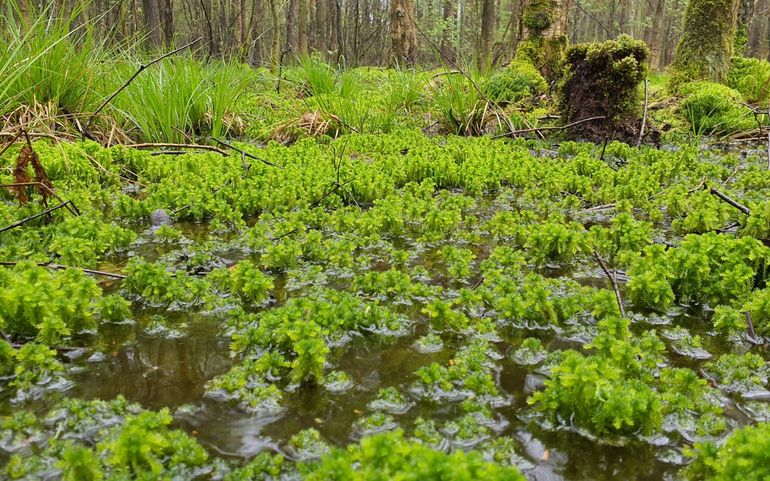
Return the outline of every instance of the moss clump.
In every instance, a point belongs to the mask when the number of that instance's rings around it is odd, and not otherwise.
[[[763,423],[756,426],[743,428],[732,433],[724,445],[718,448],[714,442],[710,441],[696,444],[689,454],[695,458],[694,462],[683,471],[684,479],[695,481],[731,481],[735,480],[752,481],[764,481],[770,478],[770,424]]]
[[[518,45],[513,64],[517,64],[521,66],[526,65],[537,70],[548,82],[556,82],[561,76],[561,69],[564,58],[564,53],[568,44],[566,36],[560,36],[556,38],[546,38],[538,36],[534,36],[522,41]]]
[[[495,102],[502,103],[513,103],[530,96],[540,94],[546,91],[547,84],[544,78],[532,64],[528,62],[518,62],[514,61],[506,68],[495,72],[485,83],[483,88],[486,97]]]
[[[680,114],[691,123],[693,132],[699,135],[727,134],[737,131],[752,128],[753,122],[749,109],[743,105],[743,98],[741,93],[722,84],[705,82],[691,82],[680,87],[680,92],[685,96],[680,105]]]
[[[753,103],[762,103],[767,101],[770,96],[770,62],[754,58],[733,57],[732,61],[732,65],[727,78],[727,85],[741,93],[746,101]]]
[[[724,81],[730,68],[730,63],[733,52],[736,27],[737,0],[689,0],[686,10],[682,36],[676,50],[674,62],[671,67],[672,87],[694,80],[710,80],[714,82]]]
[[[554,11],[558,5],[552,0],[532,0],[525,8],[522,21],[524,25],[530,32],[530,34],[535,33],[539,34],[547,29],[553,23]]]
[[[485,461],[479,452],[471,451],[467,453],[460,450],[455,451],[450,454],[433,450],[423,444],[406,439],[400,430],[392,433],[380,434],[364,438],[358,445],[349,446],[347,450],[338,449],[327,455],[318,463],[301,464],[300,469],[304,479],[308,481],[332,481],[336,480],[355,481],[382,479],[436,480],[441,479],[466,480],[483,479],[487,481],[524,481],[524,476],[514,467],[507,467]]]
[[[646,76],[648,69],[647,65],[649,50],[645,43],[624,35],[615,40],[575,45],[567,50],[565,76],[560,86],[560,101],[559,108],[565,122],[571,122],[592,117],[603,116],[603,120],[579,125],[576,134],[587,138],[604,138],[610,133],[622,134],[625,130],[636,129],[640,105],[639,84]],[[628,135],[636,134],[629,130]]]

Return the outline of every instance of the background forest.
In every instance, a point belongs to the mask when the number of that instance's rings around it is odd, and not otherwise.
[[[257,65],[277,63],[281,55],[318,52],[326,61],[343,62],[348,66],[387,65],[391,62],[391,40],[398,23],[391,20],[402,15],[415,20],[417,30],[409,33],[417,43],[409,60],[424,65],[434,65],[441,61],[437,48],[449,59],[462,58],[502,64],[511,59],[522,36],[524,0],[273,0],[93,0],[76,18],[76,22],[96,25],[100,36],[119,40],[144,35],[148,47],[171,47],[202,37],[201,53],[214,57],[236,58]],[[625,33],[647,42],[651,50],[650,65],[655,70],[671,64],[681,32],[682,20],[687,1],[681,0],[560,0],[559,8],[567,13],[569,43],[608,40]],[[742,47],[748,56],[767,59],[770,54],[770,35],[768,31],[770,0],[741,0],[738,12]],[[25,14],[47,6],[67,17],[79,4],[79,0],[24,0],[19,4]]]

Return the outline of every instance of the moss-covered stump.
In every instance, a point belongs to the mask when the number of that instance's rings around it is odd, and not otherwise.
[[[523,39],[519,42],[513,63],[532,65],[537,69],[548,82],[555,82],[560,78],[564,53],[568,45],[567,32],[567,18],[569,7],[569,0],[531,0],[524,6],[520,27]]]
[[[674,87],[686,82],[696,80],[709,80],[715,82],[724,82],[730,69],[736,32],[738,0],[689,0],[685,14],[682,36],[676,50],[674,61],[671,67],[672,78],[671,82]]]
[[[575,45],[567,50],[565,76],[560,85],[559,109],[565,123],[571,123],[595,117],[603,118],[575,125],[569,131],[574,137],[597,141],[608,139],[636,142],[641,124],[641,109],[640,84],[648,72],[649,49],[645,43],[624,35],[615,40]],[[648,129],[648,140],[656,141],[657,132],[653,129]]]

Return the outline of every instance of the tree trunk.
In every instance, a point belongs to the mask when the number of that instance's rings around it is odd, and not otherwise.
[[[144,28],[147,35],[147,41],[150,46],[155,47],[160,46],[162,41],[159,10],[158,5],[158,0],[142,0],[142,6],[144,21]]]
[[[298,0],[298,38],[297,53],[302,56],[308,55],[308,30],[309,0]]]
[[[752,15],[755,11],[756,0],[739,0],[739,5],[737,25],[736,31],[735,48],[737,55],[744,55],[747,47],[750,24]]]
[[[238,10],[237,14],[238,22],[238,41],[240,45],[241,50],[243,51],[248,42],[248,35],[247,4],[246,0],[238,0]]]
[[[295,53],[297,45],[297,39],[296,24],[298,13],[298,0],[290,0],[287,6],[286,19],[286,50]]]
[[[650,50],[650,66],[655,71],[659,70],[661,66],[662,56],[661,48],[663,42],[661,28],[665,12],[666,0],[656,0],[649,40]]]
[[[620,8],[618,24],[618,34],[630,33],[630,20],[632,13],[631,9],[630,0],[620,0]]]
[[[335,22],[336,44],[336,62],[339,63],[344,55],[344,35],[343,31],[342,10],[342,6],[339,0],[334,1],[335,13]]]
[[[756,0],[749,28],[747,48],[747,55],[758,58],[762,58],[762,46],[768,42],[768,18],[770,18],[768,11],[770,8],[770,0]]]
[[[682,36],[677,47],[672,68],[672,85],[692,80],[710,80],[716,82],[723,82],[729,70],[733,53],[738,9],[738,0],[689,0],[685,14]]]
[[[174,32],[173,7],[172,0],[162,0],[161,7],[162,7],[161,18],[165,43],[167,47],[171,46],[173,43],[175,30]]]
[[[279,13],[278,0],[270,0],[270,11],[272,22],[272,38],[270,59],[273,69],[277,69],[280,61],[281,49],[281,34]]]
[[[520,24],[519,18],[520,20],[521,15],[523,0],[511,0],[511,31],[510,35],[511,43],[511,52],[515,52],[519,42],[521,35],[519,28]]]
[[[219,55],[219,50],[212,18],[213,13],[212,6],[212,0],[199,0],[205,24],[204,27],[209,48],[209,56],[213,57]]]
[[[416,27],[414,23],[415,16],[413,0],[391,0],[390,19],[390,28],[392,55],[391,53],[392,63],[398,66],[413,65],[417,46],[417,40]]]
[[[496,0],[483,0],[482,6],[480,48],[478,54],[478,63],[480,69],[485,69],[491,67],[491,63],[493,56],[493,51],[495,34],[496,16]]]
[[[264,59],[261,35],[262,4],[260,0],[252,0],[251,15],[249,31],[249,37],[252,43],[250,49],[249,59],[252,64],[257,65],[261,65]]]
[[[327,12],[328,0],[316,0],[316,36],[315,49],[321,53],[322,57],[326,58],[327,50],[328,34],[327,23],[328,25]]]
[[[440,49],[443,60],[447,60],[450,62],[454,62],[456,58],[455,51],[453,47],[453,37],[455,16],[454,7],[454,0],[443,0],[443,18],[442,33]]]

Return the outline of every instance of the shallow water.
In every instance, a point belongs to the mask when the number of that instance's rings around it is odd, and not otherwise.
[[[206,383],[234,365],[225,325],[227,314],[178,309],[168,311],[160,307],[135,306],[135,323],[101,326],[99,332],[81,342],[85,349],[71,354],[69,379],[74,383],[64,395],[89,399],[114,399],[118,394],[149,408],[171,407],[176,424],[194,435],[212,454],[244,461],[263,451],[276,451],[292,457],[286,442],[301,430],[315,427],[328,442],[341,446],[361,438],[356,422],[374,411],[370,406],[381,388],[395,387],[407,398],[407,405],[391,410],[397,424],[408,429],[419,416],[439,422],[455,420],[463,414],[459,403],[421,398],[411,391],[417,369],[435,362],[446,366],[468,340],[460,336],[446,340],[442,349],[432,353],[419,352],[414,341],[429,332],[429,321],[419,308],[389,301],[382,303],[411,320],[406,334],[399,337],[360,333],[330,355],[334,370],[346,372],[352,382],[347,388],[333,393],[324,386],[285,385],[281,411],[257,415],[229,402],[204,396]],[[509,437],[515,442],[516,463],[531,480],[597,481],[612,480],[674,480],[685,460],[681,452],[683,444],[675,432],[654,439],[631,441],[599,440],[576,430],[544,425],[529,409],[526,397],[546,379],[538,368],[515,363],[512,353],[525,337],[538,337],[549,351],[579,348],[591,338],[595,326],[590,319],[559,330],[507,325],[499,328],[494,344],[498,357],[494,372],[503,397],[494,407],[489,437]],[[733,350],[736,344],[710,331],[709,310],[680,306],[663,316],[636,314],[632,328],[637,333],[654,328],[668,346],[668,364],[699,370],[706,358]],[[480,282],[477,271],[462,283],[452,280],[437,261],[436,246],[417,245],[406,239],[391,239],[392,246],[420,253],[409,264],[426,268],[434,278],[430,281],[451,291],[463,286],[473,287]],[[588,263],[573,265],[564,264],[537,269],[544,276],[577,280],[583,286],[610,287],[598,266]],[[141,236],[130,255],[140,255],[148,259],[181,258],[190,243],[169,246],[156,243],[143,225],[138,227]],[[730,395],[725,414],[732,426],[739,426],[765,415],[755,404],[750,407],[739,395]],[[272,309],[290,298],[303,296],[311,286],[288,289],[286,275],[276,277],[271,303],[253,310]],[[233,238],[215,238],[220,265],[229,266],[246,256]],[[703,339],[701,351],[683,349],[677,336],[666,331],[678,325]],[[176,226],[191,243],[212,237],[204,224],[185,223]],[[384,271],[392,267],[386,255],[374,248],[367,270]],[[478,202],[475,213],[479,219],[488,219],[499,206],[491,198]],[[476,266],[496,245],[488,239],[469,246],[477,257]],[[351,282],[347,276],[329,274],[326,286],[346,290]],[[587,225],[607,223],[604,212],[580,220]],[[125,264],[126,258],[112,259],[102,267],[111,271]],[[452,445],[464,449],[476,447],[485,438]],[[42,401],[25,406],[43,411],[50,402]],[[120,284],[112,281],[103,283],[106,292],[118,289]],[[4,415],[16,408],[4,401],[1,411]],[[166,320],[158,324],[152,315],[161,313]],[[497,321],[496,313],[486,311],[483,315]],[[753,348],[767,358],[766,348]],[[451,434],[445,433],[447,445],[453,442]]]

